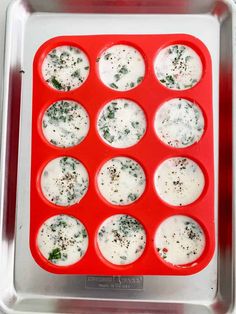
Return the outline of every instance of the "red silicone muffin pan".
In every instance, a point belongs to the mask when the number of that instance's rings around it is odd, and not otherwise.
[[[212,89],[212,78],[211,57],[205,45],[195,37],[183,34],[173,35],[127,35],[71,36],[58,37],[51,39],[42,45],[36,53],[33,65],[33,102],[32,125],[31,190],[30,225],[30,246],[32,254],[37,263],[47,271],[59,274],[131,275],[190,275],[203,269],[210,261],[213,255],[215,247],[214,202],[214,169],[213,136]],[[58,214],[65,214],[73,216],[79,219],[87,229],[89,240],[88,250],[83,258],[78,262],[70,266],[58,266],[51,263],[42,256],[37,246],[36,240],[39,229],[45,220]],[[154,238],[157,228],[163,220],[174,215],[186,215],[197,221],[205,232],[206,240],[206,245],[203,253],[198,260],[190,265],[179,267],[167,263],[159,257],[154,246]],[[172,206],[164,203],[157,195],[154,184],[154,174],[159,164],[165,159],[177,156],[183,156],[191,158],[200,165],[204,173],[206,181],[203,193],[198,200],[187,206]],[[154,119],[157,109],[166,101],[173,98],[184,98],[196,102],[202,110],[205,118],[205,131],[199,142],[186,148],[173,148],[166,145],[159,140],[154,129]],[[142,223],[145,229],[147,237],[147,243],[143,255],[130,265],[114,265],[105,260],[99,252],[96,241],[97,231],[102,222],[109,217],[116,214],[127,214],[134,217]],[[108,101],[118,98],[126,98],[134,101],[140,105],[146,115],[147,123],[147,130],[141,141],[132,147],[120,149],[108,146],[99,136],[96,128],[97,118],[100,110]],[[86,194],[79,203],[66,207],[59,206],[49,203],[42,194],[40,187],[40,176],[43,168],[50,160],[61,156],[68,156],[76,158],[83,163],[89,173],[89,187]],[[144,169],[147,180],[145,191],[140,199],[130,205],[118,206],[112,205],[105,201],[99,193],[96,184],[96,176],[102,164],[109,159],[118,156],[125,156],[136,160]],[[90,128],[87,136],[79,145],[68,148],[59,148],[48,143],[44,138],[41,127],[43,114],[50,105],[59,100],[73,100],[83,105],[90,117]],[[110,89],[103,84],[99,77],[97,61],[103,50],[115,44],[126,44],[134,47],[140,51],[144,58],[146,67],[145,77],[140,85],[128,91],[118,91]],[[195,50],[200,57],[203,65],[203,74],[199,83],[187,90],[172,90],[165,87],[157,80],[154,71],[154,60],[160,49],[172,44],[184,44]],[[43,60],[52,49],[64,45],[74,46],[80,48],[87,54],[90,64],[90,74],[82,86],[70,91],[59,91],[50,87],[43,79],[41,68]]]

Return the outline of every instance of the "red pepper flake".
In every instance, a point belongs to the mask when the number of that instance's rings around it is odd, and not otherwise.
[[[163,248],[163,252],[166,253],[168,252],[168,249],[167,248]]]

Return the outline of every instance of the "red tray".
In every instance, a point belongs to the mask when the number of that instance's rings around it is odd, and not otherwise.
[[[70,36],[57,37],[49,40],[40,47],[35,56],[33,67],[33,98],[32,131],[31,190],[30,225],[30,246],[33,257],[40,266],[50,272],[61,274],[132,275],[190,275],[202,270],[211,260],[215,247],[214,204],[214,170],[213,137],[212,90],[212,70],[210,54],[204,44],[196,38],[185,34],[172,35],[116,35]],[[39,228],[46,219],[57,214],[67,214],[76,217],[84,224],[88,232],[89,240],[89,247],[84,257],[76,264],[62,267],[50,263],[42,256],[37,247],[36,240]],[[206,238],[206,247],[200,258],[193,263],[182,267],[173,266],[160,258],[154,246],[154,235],[161,222],[172,215],[186,215],[196,220],[204,230]],[[154,117],[158,107],[164,102],[172,98],[185,98],[196,102],[202,109],[205,119],[205,129],[204,134],[199,142],[187,148],[171,148],[161,142],[154,131]],[[156,169],[163,160],[176,156],[183,156],[191,158],[200,165],[204,173],[206,181],[204,191],[198,200],[191,204],[183,207],[166,205],[158,196],[155,190],[153,177]],[[99,252],[96,242],[96,234],[100,225],[105,219],[115,214],[128,214],[139,220],[144,226],[147,236],[147,242],[145,250],[142,256],[132,264],[119,266],[114,265],[105,260]],[[129,148],[121,149],[113,148],[105,144],[99,136],[96,130],[96,120],[100,109],[109,101],[118,98],[127,98],[135,101],[141,106],[146,115],[148,128],[145,135],[139,143]],[[95,178],[100,167],[107,160],[117,156],[126,156],[137,160],[143,168],[147,178],[146,189],[142,197],[132,204],[125,206],[117,206],[107,203],[98,192]],[[40,188],[40,176],[43,168],[50,160],[60,156],[71,156],[81,161],[88,171],[90,182],[88,191],[79,203],[68,207],[63,207],[51,204],[42,194]],[[45,140],[41,129],[42,116],[44,112],[50,105],[59,100],[73,100],[82,104],[90,116],[90,129],[86,139],[76,146],[69,148],[59,148],[52,145]],[[105,86],[99,79],[97,59],[103,50],[111,45],[120,43],[134,46],[142,53],[146,64],[146,73],[143,82],[135,88],[125,92],[113,90]],[[160,49],[171,44],[184,44],[193,48],[200,55],[203,65],[203,75],[201,81],[191,89],[180,91],[176,91],[168,89],[159,83],[155,75],[153,66],[155,57]],[[82,49],[88,56],[90,63],[90,73],[88,78],[82,86],[69,92],[64,92],[53,89],[45,83],[41,73],[41,67],[44,57],[54,48],[62,45],[72,45]]]

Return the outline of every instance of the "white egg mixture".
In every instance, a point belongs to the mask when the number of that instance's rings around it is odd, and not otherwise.
[[[44,60],[42,66],[42,74],[44,79],[52,88],[63,91],[69,91],[77,88],[82,85],[87,78],[89,73],[89,61],[86,55],[83,51],[76,47],[68,46],[59,46],[50,51]]]
[[[98,188],[102,196],[109,202],[116,205],[127,205],[132,203],[136,201],[143,193],[145,189],[146,183],[146,179],[145,174],[141,166],[137,162],[132,159],[125,157],[117,157],[107,161],[102,167],[99,172],[97,178]]]
[[[132,217],[127,215],[119,214],[110,217],[102,223],[99,229],[97,239],[98,246],[101,253],[105,259],[112,263],[116,265],[122,265],[129,264],[135,261],[142,255],[145,248],[146,242],[146,234],[142,224]]]
[[[155,117],[155,130],[159,138],[166,144],[173,147],[180,148],[187,147],[199,141],[204,131],[204,118],[201,109],[195,104],[188,100],[179,98],[175,98],[168,101],[163,104],[158,110]]]
[[[86,136],[88,132],[89,128],[89,118],[87,113],[85,109],[78,103],[73,101],[62,100],[56,102],[49,107],[45,112],[42,121],[42,127],[43,133],[46,139],[52,144],[59,147],[69,147],[74,146],[80,143]]]
[[[203,66],[200,58],[194,50],[186,45],[179,45],[173,45],[166,47],[160,51],[156,57],[154,67],[156,75],[161,84],[162,84],[168,88],[175,90],[183,90],[191,88],[197,84],[200,80],[202,76]]]
[[[157,170],[155,174],[155,184],[156,190],[160,198],[170,205],[179,206],[187,205],[193,202],[198,199],[202,192],[205,184],[205,180],[204,175],[200,167],[192,160],[188,158],[182,157],[173,157],[175,158],[170,158],[161,163]]]
[[[189,217],[180,215],[176,215],[169,218],[164,221],[159,227],[156,234],[155,239],[155,246],[160,257],[166,261],[174,265],[182,265],[191,263],[197,260],[201,255],[205,247],[205,236],[203,231],[199,224],[195,221]]]
[[[116,99],[105,105],[100,112],[97,125],[99,134],[104,141],[108,144],[113,147],[120,148],[124,148],[132,146],[139,142],[143,136],[146,130],[146,120],[145,115],[142,109],[134,102],[130,100],[124,99]]]
[[[86,230],[83,224],[77,219],[73,217],[66,215],[58,215],[50,218],[44,222],[40,229],[38,233],[37,240],[37,244],[39,249],[41,253],[50,263],[55,264],[59,266],[67,266],[73,264],[77,262],[85,255],[88,245],[88,235]]]
[[[141,83],[144,77],[145,73],[145,63],[143,58],[139,51],[133,47],[128,45],[118,44],[120,45],[115,45],[105,50],[98,59],[99,70],[99,74],[101,79],[104,84],[112,89],[119,91],[124,91],[132,89]]]
[[[47,164],[42,173],[41,178],[41,188],[44,195],[49,201],[57,205],[64,206],[69,206],[79,202],[86,193],[88,188],[88,174],[85,168],[82,163],[75,159],[70,157],[59,157],[52,160]]]

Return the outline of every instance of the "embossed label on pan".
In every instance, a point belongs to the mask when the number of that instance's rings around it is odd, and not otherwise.
[[[85,287],[89,289],[106,289],[125,290],[142,290],[143,288],[143,277],[141,276],[87,276],[86,279]]]

